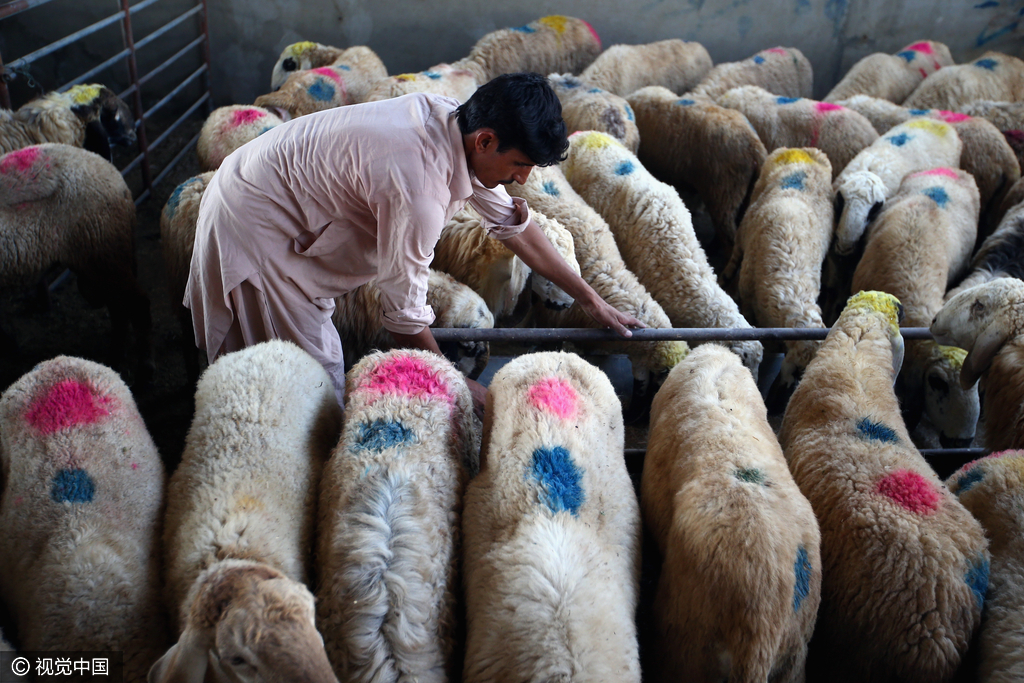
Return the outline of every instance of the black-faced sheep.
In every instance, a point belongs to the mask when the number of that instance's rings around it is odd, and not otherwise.
[[[796,486],[767,418],[765,407],[753,378],[731,354],[713,344],[698,347],[672,370],[653,402],[648,446],[644,463],[640,495],[645,521],[664,559],[654,603],[656,681],[803,681],[807,649],[818,610],[822,577],[820,535],[811,505]]]
[[[111,156],[110,145],[133,145],[136,140],[134,119],[127,105],[108,88],[97,84],[74,86],[64,93],[53,92],[27,103],[14,112],[0,109],[0,155],[28,146],[46,143],[60,143],[84,148],[110,160]]]
[[[471,70],[448,64],[438,64],[425,71],[418,73],[408,73],[392,76],[379,80],[363,100],[369,102],[388,99],[415,92],[428,92],[446,96],[464,102],[472,96],[479,84]]]
[[[980,391],[984,397],[984,413],[979,435],[983,446],[994,451],[1024,447],[1024,314],[1024,282],[1015,278],[1000,278],[962,291],[945,303],[929,327],[938,343],[956,345],[968,352],[960,377],[962,386],[971,387],[981,378]]]
[[[975,100],[1017,101],[1024,100],[1024,61],[1009,55],[990,51],[969,63],[947,67],[925,78],[902,104],[910,109],[938,109],[958,111]]]
[[[480,472],[467,486],[463,519],[467,640],[463,679],[466,683],[530,681],[609,681],[639,683],[640,677],[635,621],[640,565],[640,517],[638,503],[623,460],[623,424],[618,400],[607,377],[575,354],[541,353],[520,356],[501,368],[490,383]]]
[[[551,74],[547,79],[558,97],[562,106],[562,115],[567,127],[568,135],[578,131],[594,130],[606,133],[623,144],[634,154],[637,150],[640,140],[634,114],[626,99],[597,87],[587,85],[582,79],[571,74]]]
[[[427,351],[400,350],[366,356],[346,377],[346,426],[321,478],[317,533],[317,618],[329,659],[342,680],[354,682],[411,681],[448,681],[458,668],[453,656],[462,653],[456,643],[462,613],[458,603],[462,497],[465,484],[478,469],[479,435],[473,428],[473,401],[464,381],[447,360]]]
[[[340,432],[341,414],[331,379],[320,363],[290,342],[274,340],[222,356],[202,375],[195,396],[195,414],[181,461],[168,486],[164,544],[167,601],[181,638],[154,666],[150,676],[152,683],[201,682],[207,674],[218,680],[296,680],[337,683],[314,624],[314,598],[303,583],[308,579],[320,470]]]
[[[231,105],[215,109],[207,118],[200,132],[196,150],[200,168],[204,172],[218,169],[228,155],[243,145],[284,122],[281,117],[267,109],[250,105]]]
[[[694,95],[702,95],[716,99],[730,89],[747,85],[757,85],[778,96],[810,98],[812,94],[813,76],[811,64],[799,49],[789,47],[773,47],[759,52],[746,60],[719,64],[714,67],[689,94]]]
[[[168,646],[160,591],[159,552],[165,477],[163,464],[127,386],[113,370],[88,360],[61,356],[42,363],[9,387],[0,399],[0,459],[5,483],[0,508],[0,591],[16,620],[22,651],[123,651],[124,681],[144,683],[149,668]]]
[[[81,294],[91,306],[106,306],[109,311],[113,330],[113,358],[120,363],[124,357],[129,324],[133,329],[139,366],[135,380],[139,383],[147,382],[153,369],[150,341],[151,318],[148,299],[136,279],[135,238],[136,211],[131,193],[118,170],[106,160],[91,152],[67,145],[49,143],[24,148],[0,157],[0,288],[35,282],[51,265],[62,264],[76,274]]]
[[[1024,680],[1024,503],[1024,450],[1003,451],[967,464],[947,480],[947,486],[983,526],[990,543],[991,561],[990,578],[979,638],[980,662],[977,680],[989,683],[1013,683]]]
[[[690,187],[695,189],[706,206],[722,246],[727,253],[731,252],[736,230],[741,220],[767,152],[757,133],[743,115],[736,111],[724,108],[705,98],[680,97],[663,87],[651,86],[632,93],[627,99],[636,116],[641,139],[638,155],[641,162],[655,177],[678,187]]]
[[[898,104],[903,102],[926,77],[942,68],[953,65],[954,61],[948,48],[945,44],[934,41],[920,41],[906,46],[894,54],[876,53],[866,56],[854,64],[822,101],[835,102],[858,95],[865,95],[883,99]]]
[[[280,88],[292,73],[329,66],[335,66],[345,73],[348,94],[354,102],[362,102],[374,83],[388,75],[383,63],[373,50],[365,46],[355,46],[345,49],[305,41],[288,45],[280,55],[272,74],[271,91]]]
[[[671,39],[638,45],[614,45],[603,51],[579,76],[588,86],[600,88],[625,98],[640,88],[655,85],[662,86],[673,92],[686,92],[694,88],[707,74],[713,66],[712,59],[704,46],[697,42],[677,39]]]
[[[989,557],[982,528],[947,489],[910,441],[892,385],[902,361],[903,341],[898,324],[900,304],[895,297],[877,291],[854,294],[806,370],[787,407],[778,436],[794,478],[813,508],[821,529],[822,593],[814,640],[808,658],[808,680],[937,682],[950,680],[957,668],[980,621],[988,575]]]
[[[750,324],[741,314],[736,303],[720,286],[693,229],[690,214],[674,188],[655,179],[625,147],[606,134],[589,131],[572,134],[567,158],[560,166],[566,178],[583,199],[600,214],[610,227],[625,264],[666,312],[673,327],[690,327],[749,328]],[[755,377],[764,352],[758,341],[720,342],[736,353]]]
[[[717,100],[719,105],[736,110],[743,114],[757,132],[767,151],[771,152],[781,147],[793,148],[812,147],[822,150],[829,159],[834,179],[857,154],[877,140],[878,135],[870,121],[857,112],[837,104],[807,99],[777,96],[758,86],[745,86],[728,91]]]

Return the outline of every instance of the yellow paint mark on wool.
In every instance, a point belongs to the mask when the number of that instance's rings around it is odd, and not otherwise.
[[[885,292],[873,291],[862,291],[849,297],[846,308],[868,308],[883,314],[888,318],[891,325],[898,329],[900,301],[894,296]]]
[[[606,133],[595,131],[585,131],[587,132],[578,133],[571,136],[578,140],[578,144],[582,146],[586,149],[598,149],[607,148],[613,146],[622,146],[620,142]]]
[[[955,370],[960,370],[967,355],[967,351],[958,347],[950,346],[938,345],[939,351],[942,355],[950,364]]]
[[[789,149],[777,155],[775,161],[778,165],[782,165],[798,163],[804,163],[809,164],[814,163],[813,158],[807,153],[800,149]]]
[[[77,85],[71,88],[67,93],[75,104],[87,104],[93,101],[99,96],[102,86],[94,84],[88,85]]]
[[[245,511],[261,510],[264,509],[263,503],[259,500],[249,495],[243,495],[236,499],[236,505],[240,508]]]
[[[666,342],[662,347],[662,351],[659,355],[661,361],[658,365],[658,370],[669,370],[688,356],[690,350],[688,345],[682,341]]]
[[[395,79],[400,82],[411,81],[416,79],[417,74],[411,73],[406,73],[395,76]]]
[[[543,17],[537,22],[552,29],[559,34],[564,33],[567,27],[568,20],[567,16],[555,15]]]
[[[315,50],[317,45],[315,42],[309,41],[301,41],[290,45],[286,48],[286,52],[291,56],[296,57],[301,57],[306,53]]]
[[[905,124],[906,128],[911,128],[920,129],[940,137],[943,137],[952,132],[952,128],[947,124],[928,118],[915,119]]]

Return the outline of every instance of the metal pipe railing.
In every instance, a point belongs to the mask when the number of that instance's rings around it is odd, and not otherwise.
[[[802,340],[824,340],[830,328],[648,328],[632,330],[631,338],[624,338],[611,330],[587,328],[430,328],[437,342],[455,342],[468,341],[536,343],[569,341],[573,342],[686,341],[737,341]],[[920,327],[899,328],[905,340],[931,340],[932,336],[928,328]]]

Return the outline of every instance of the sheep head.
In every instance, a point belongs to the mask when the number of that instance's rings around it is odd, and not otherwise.
[[[869,171],[856,171],[837,179],[835,188],[836,196],[835,215],[839,218],[833,241],[832,249],[839,255],[848,255],[854,251],[868,225],[879,213],[886,199],[887,191],[884,183],[878,175]]]
[[[148,678],[151,683],[202,683],[209,676],[211,680],[238,683],[267,683],[284,680],[324,683],[337,683],[324,650],[322,639],[314,626],[314,598],[306,587],[265,564],[240,560],[225,560],[210,567],[200,575],[190,593],[191,603],[187,624],[178,642],[153,665]]]
[[[313,41],[302,41],[286,46],[282,51],[272,73],[271,91],[276,90],[281,87],[290,74],[296,71],[311,69],[312,65],[312,56],[321,46]]]
[[[108,88],[97,84],[73,86],[66,94],[70,101],[72,111],[86,126],[85,148],[111,160],[110,145],[130,146],[136,142],[136,135],[134,118],[128,105]]]
[[[980,413],[980,401],[977,386],[961,387],[960,380],[966,352],[956,347],[941,345],[926,341],[922,343],[929,347],[929,358],[925,366],[923,376],[924,410],[929,419],[940,431],[940,442],[944,448],[968,447],[973,440]]]

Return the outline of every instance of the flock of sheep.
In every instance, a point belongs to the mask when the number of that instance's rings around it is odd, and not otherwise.
[[[1024,450],[1024,228],[1024,61],[996,52],[957,66],[945,45],[927,40],[859,61],[822,102],[810,100],[811,65],[795,48],[770,48],[740,62],[714,65],[702,45],[678,40],[604,49],[589,23],[557,15],[486,35],[460,62],[391,77],[371,50],[300,43],[285,48],[273,73],[271,94],[212,113],[197,146],[204,173],[178,186],[162,210],[161,236],[171,298],[181,315],[189,374],[199,382],[182,462],[169,479],[128,388],[113,369],[65,355],[40,364],[0,396],[0,597],[15,617],[20,650],[124,651],[125,681],[640,681],[637,623],[642,520],[662,559],[643,674],[657,681],[948,681],[968,664],[979,681],[1024,680]],[[430,353],[386,349],[378,292],[371,283],[338,299],[334,318],[350,361],[343,418],[324,368],[290,342],[269,342],[220,358],[201,375],[182,298],[202,191],[224,156],[276,124],[327,108],[428,90],[466,100],[477,85],[501,73],[528,70],[549,74],[572,134],[567,159],[513,187],[556,247],[603,298],[652,327],[832,327],[825,341],[789,341],[778,378],[764,399],[754,382],[765,351],[759,343],[608,342],[603,349],[629,354],[638,402],[651,396],[649,441],[638,497],[624,468],[622,409],[607,376],[572,353],[549,352],[521,355],[493,376],[483,427],[475,421],[464,376],[479,373],[487,359],[487,345],[467,341],[453,350],[456,365]],[[117,340],[133,325],[143,379],[151,370],[148,300],[134,279],[134,204],[121,176],[102,155],[129,137],[130,115],[99,86],[83,86],[0,116],[0,286],[26,285],[54,262],[72,268],[89,303],[109,306]],[[594,322],[487,233],[469,208],[447,225],[436,248],[428,295],[439,325],[582,327]],[[947,443],[978,443],[995,452],[941,481],[916,448],[910,433],[923,414]],[[677,187],[695,194],[715,227],[713,241],[701,244]],[[903,342],[899,324],[932,328],[934,340]]]

